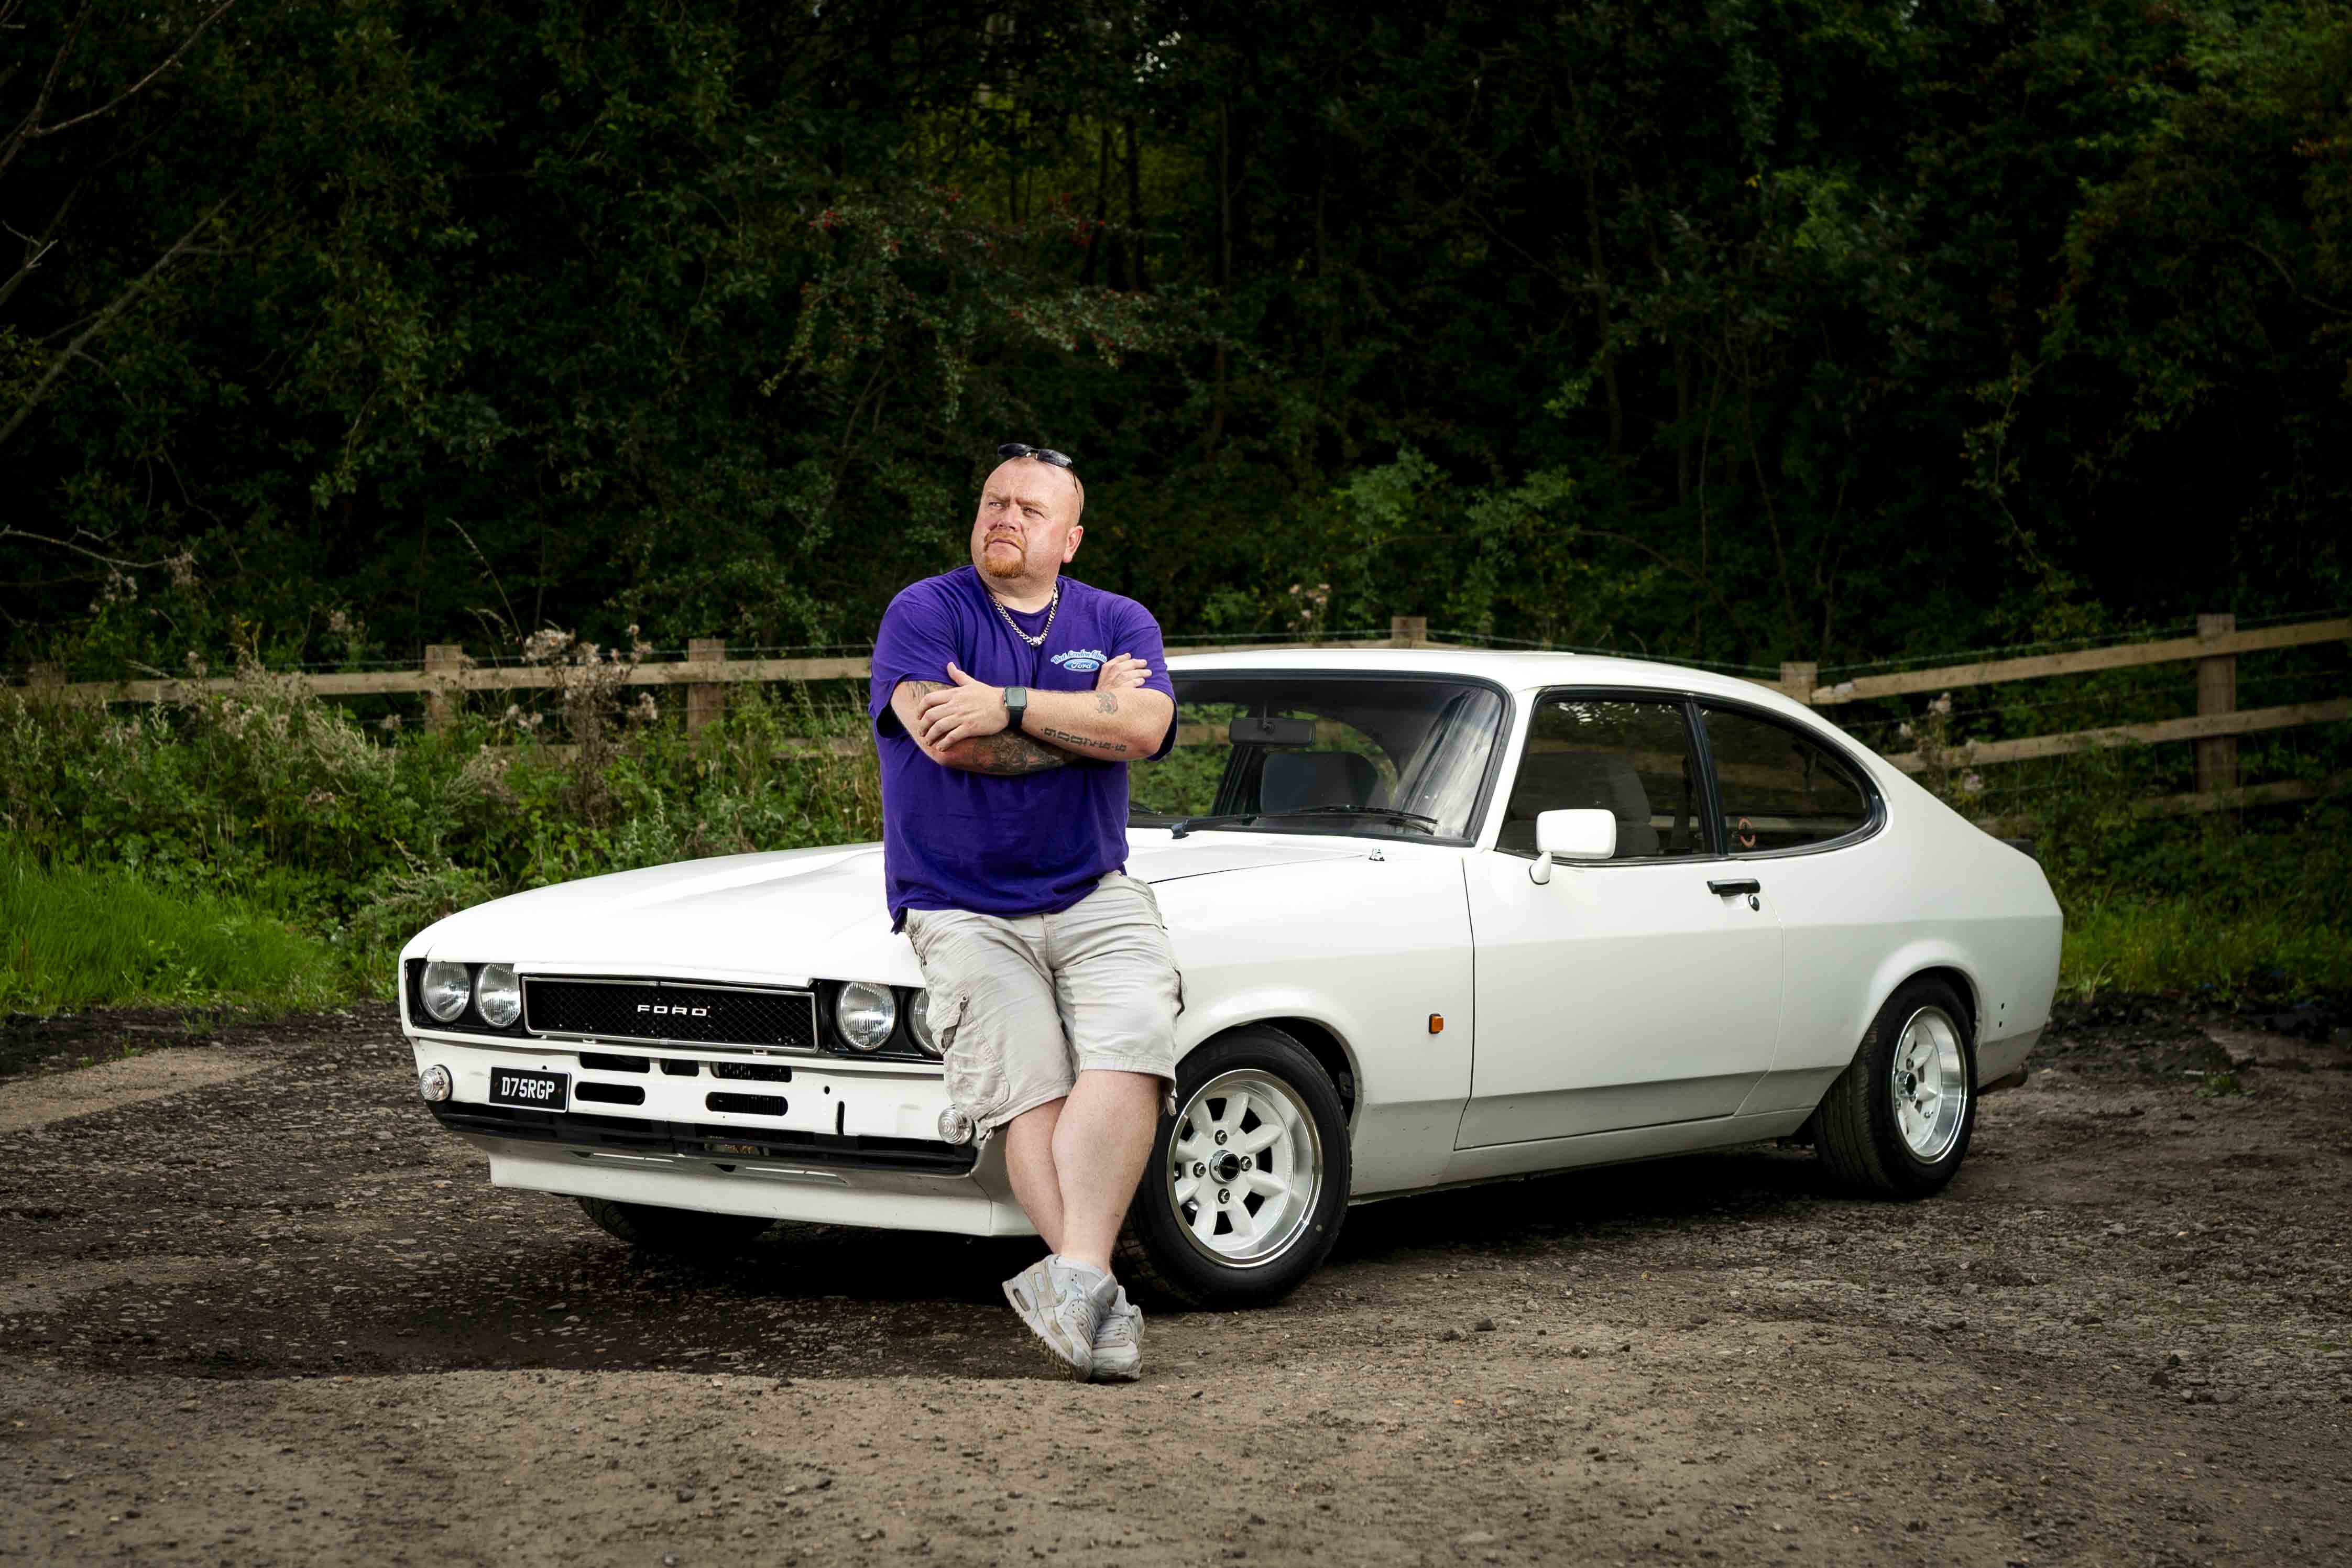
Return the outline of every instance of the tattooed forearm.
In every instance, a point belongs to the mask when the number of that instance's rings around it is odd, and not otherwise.
[[[971,737],[956,743],[945,753],[950,765],[980,773],[1002,776],[1024,775],[1066,765],[1071,758],[1066,754],[1023,735],[1008,731],[987,737]]]
[[[1042,736],[1065,745],[1120,755],[1126,754],[1130,748],[1123,743],[1094,739],[1066,731],[1047,727],[1039,730]]]
[[[1009,729],[991,736],[967,737],[940,749],[926,748],[926,754],[945,767],[992,776],[1021,776],[1066,766],[1072,759],[1068,753]],[[944,687],[945,682],[902,681],[893,696],[893,708],[911,737],[917,710],[922,696]]]
[[[1106,691],[1097,693],[1097,704],[1098,711],[1104,714],[1113,714],[1118,711],[1118,702],[1115,694]]]

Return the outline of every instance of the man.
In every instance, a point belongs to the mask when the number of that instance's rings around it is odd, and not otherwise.
[[[887,891],[895,923],[908,934],[926,979],[929,1025],[944,1053],[947,1092],[984,1140],[1002,1130],[1013,1193],[1052,1252],[1004,1285],[1009,1301],[1052,1355],[1077,1379],[1131,1380],[1139,1375],[1140,1318],[1112,1275],[1111,1249],[1150,1155],[1163,1099],[1171,1112],[1178,972],[1150,887],[1124,874],[1129,761],[1163,757],[1173,737],[1174,699],[1156,621],[1138,603],[1059,575],[1081,544],[1084,490],[1066,455],[1013,444],[986,482],[971,538],[971,566],[908,586],[889,605],[876,640],[870,703],[881,758]]]

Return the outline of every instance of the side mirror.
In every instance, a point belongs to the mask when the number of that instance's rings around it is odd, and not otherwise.
[[[1607,861],[1614,857],[1617,842],[1617,821],[1612,811],[1597,809],[1544,810],[1537,818],[1536,837],[1538,854],[1529,869],[1530,880],[1538,884],[1549,883],[1554,858],[1571,861]]]

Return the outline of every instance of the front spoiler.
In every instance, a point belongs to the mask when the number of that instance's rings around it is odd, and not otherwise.
[[[587,1148],[685,1156],[721,1162],[746,1160],[815,1165],[828,1168],[965,1176],[976,1167],[977,1145],[951,1145],[933,1140],[811,1134],[752,1127],[672,1122],[573,1112],[546,1112],[452,1101],[429,1106],[437,1122],[450,1131],[511,1142],[541,1142]]]

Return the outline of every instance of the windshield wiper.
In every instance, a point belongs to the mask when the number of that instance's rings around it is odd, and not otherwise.
[[[1397,824],[1415,826],[1433,835],[1437,818],[1391,807],[1332,804],[1277,812],[1250,811],[1186,819],[1171,825],[1171,838],[1181,838],[1198,829],[1248,823],[1262,820],[1283,820],[1322,815],[1374,816]]]

